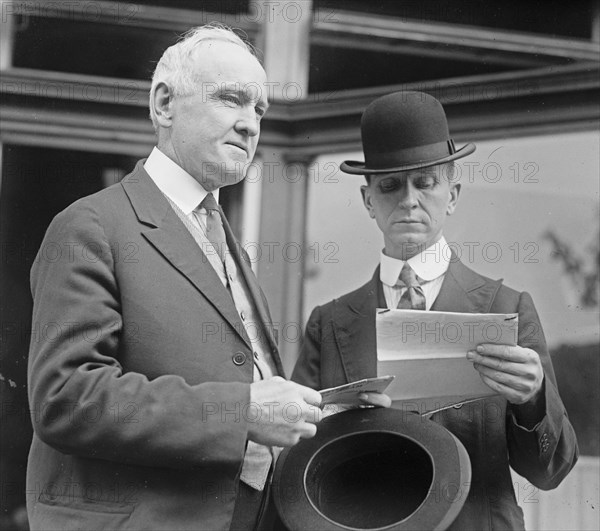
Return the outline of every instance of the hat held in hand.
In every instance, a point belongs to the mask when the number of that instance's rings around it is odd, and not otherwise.
[[[384,529],[388,531],[405,531],[418,529],[445,530],[450,526],[463,506],[469,490],[471,471],[469,456],[461,442],[443,426],[414,413],[396,409],[371,408],[351,410],[329,416],[319,423],[316,435],[284,450],[277,461],[273,482],[273,497],[282,522],[289,531],[316,530],[327,531]]]
[[[339,166],[343,172],[351,174],[374,174],[404,171],[441,164],[469,155],[475,151],[475,144],[468,144],[457,151],[450,136],[445,112],[440,102],[429,94],[413,91],[403,91],[386,95],[375,100],[364,111],[361,121],[361,133],[365,162],[346,160]]]

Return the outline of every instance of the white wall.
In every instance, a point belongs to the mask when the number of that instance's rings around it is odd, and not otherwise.
[[[600,459],[597,457],[581,456],[573,469],[570,473],[557,488],[551,491],[541,491],[526,480],[513,473],[513,484],[518,502],[524,512],[525,526],[528,531],[549,531],[553,530],[570,531],[597,531],[600,527]]]

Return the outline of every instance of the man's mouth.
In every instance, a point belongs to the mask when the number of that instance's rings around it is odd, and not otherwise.
[[[236,147],[242,150],[248,155],[248,147],[244,144],[240,142],[227,142],[226,145],[228,145]]]

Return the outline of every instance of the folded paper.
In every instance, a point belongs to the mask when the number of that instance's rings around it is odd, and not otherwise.
[[[466,359],[467,352],[484,343],[516,346],[518,335],[518,314],[480,314],[410,310],[395,310],[378,309],[376,313],[378,374],[396,376],[386,392],[395,402],[394,406],[417,411],[423,413],[458,403],[496,394],[483,381],[471,362]]]

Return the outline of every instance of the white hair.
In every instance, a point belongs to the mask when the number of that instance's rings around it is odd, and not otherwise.
[[[241,47],[256,57],[255,51],[252,45],[241,37],[226,25],[218,23],[212,23],[194,28],[185,33],[178,42],[165,50],[156,67],[152,79],[149,102],[150,115],[155,131],[158,131],[158,123],[154,109],[153,102],[156,86],[162,82],[167,84],[175,96],[183,96],[192,94],[198,87],[198,80],[196,74],[196,66],[193,60],[193,52],[200,43],[210,40],[230,42]]]

